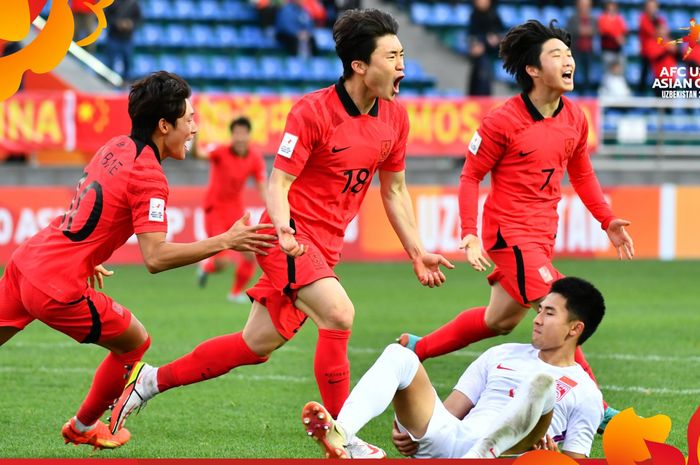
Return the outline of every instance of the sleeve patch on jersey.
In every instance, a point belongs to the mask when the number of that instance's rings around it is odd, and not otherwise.
[[[482,141],[482,138],[476,130],[469,144],[468,148],[470,152],[474,155],[477,155],[478,150]]]
[[[298,140],[298,136],[285,132],[281,143],[278,150],[277,154],[283,156],[287,158],[291,158],[293,151]]]
[[[151,198],[150,200],[149,217],[149,221],[160,222],[164,222],[165,202],[163,199],[155,198]]]

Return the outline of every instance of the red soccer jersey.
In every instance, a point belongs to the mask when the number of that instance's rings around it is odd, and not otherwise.
[[[266,179],[265,164],[261,151],[250,146],[247,156],[239,156],[233,153],[230,146],[223,145],[216,148],[209,153],[210,167],[210,177],[208,189],[205,198],[204,206],[205,210],[224,208],[231,211],[242,212],[243,208],[242,192],[248,177],[252,177],[258,182],[262,182]]]
[[[491,189],[484,206],[482,232],[485,250],[528,243],[553,244],[558,224],[557,205],[561,197],[561,181],[566,170],[574,188],[590,211],[606,229],[614,214],[605,200],[591,164],[587,149],[588,126],[583,112],[565,97],[561,97],[559,106],[551,118],[544,118],[525,93],[511,98],[502,106],[488,114],[470,142],[460,183],[459,203],[463,238],[467,233],[476,234],[478,185],[487,173],[491,172]]]
[[[377,169],[396,172],[405,170],[405,152],[409,125],[406,110],[395,101],[377,100],[368,114],[361,114],[344,87],[342,79],[334,85],[306,95],[294,105],[288,116],[284,135],[274,163],[274,167],[297,177],[289,191],[290,214],[297,231],[314,242],[330,265],[334,266],[339,259],[346,227],[357,213]],[[269,222],[269,217],[266,211],[260,222]]]
[[[77,187],[75,195],[66,213],[58,217],[48,226],[19,247],[13,255],[12,260],[31,283],[45,293],[60,302],[71,302],[81,298],[87,286],[87,279],[93,272],[94,267],[106,261],[116,249],[123,245],[133,233],[167,232],[166,205],[169,191],[166,178],[157,155],[152,147],[126,136],[119,136],[112,139],[98,151],[86,167]]]

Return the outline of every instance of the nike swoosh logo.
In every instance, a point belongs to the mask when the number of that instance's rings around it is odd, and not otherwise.
[[[498,369],[511,371],[515,371],[514,369],[506,367],[499,363],[496,368]]]
[[[350,146],[345,147],[341,148],[338,148],[334,146],[331,150],[332,153],[336,153],[341,152],[350,148]]]
[[[328,384],[336,384],[340,382],[345,381],[345,379],[336,379],[334,380],[328,380]]]
[[[534,150],[530,150],[532,151],[526,152],[520,151],[519,155],[520,157],[524,157],[534,152],[536,149]]]

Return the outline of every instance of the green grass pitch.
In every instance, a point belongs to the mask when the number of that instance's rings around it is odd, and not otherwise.
[[[556,264],[564,274],[584,277],[595,283],[606,297],[608,313],[596,335],[583,346],[609,403],[619,408],[631,406],[642,416],[666,413],[674,423],[668,442],[686,452],[685,434],[689,418],[698,406],[700,363],[698,262],[614,261],[560,261]],[[129,418],[132,441],[119,450],[101,452],[96,456],[119,458],[193,457],[238,458],[319,457],[319,449],[304,434],[299,420],[301,407],[307,400],[320,400],[313,376],[313,355],[317,328],[309,322],[296,338],[275,353],[267,364],[240,368],[218,379],[174,390],[156,398],[139,414]],[[89,457],[90,448],[64,446],[60,433],[61,425],[73,414],[87,391],[93,371],[105,354],[100,347],[79,345],[63,335],[35,322],[0,349],[0,457]],[[396,264],[343,264],[336,269],[356,307],[356,318],[349,351],[355,382],[385,346],[404,330],[422,335],[447,321],[462,309],[487,303],[489,289],[484,276],[470,270],[464,262],[448,274],[448,284],[438,289],[420,288],[408,262]],[[152,276],[142,267],[115,267],[116,275],[107,280],[107,292],[137,315],[149,330],[153,341],[145,360],[157,366],[185,353],[206,338],[242,329],[249,307],[225,301],[231,273],[212,276],[207,289],[196,288],[193,266]],[[532,322],[530,317],[510,336],[483,341],[455,354],[428,361],[426,367],[441,396],[447,395],[466,365],[486,348],[505,341],[528,341]],[[391,457],[399,456],[390,444],[391,413],[385,413],[362,430],[361,437],[386,449]],[[600,436],[596,437],[592,457],[602,457]]]

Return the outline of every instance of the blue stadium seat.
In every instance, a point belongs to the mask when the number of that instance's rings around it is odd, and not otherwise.
[[[565,26],[568,18],[561,9],[555,6],[548,5],[543,8],[542,13],[542,18],[548,23],[552,20],[557,20],[561,28]]]
[[[236,73],[234,69],[234,64],[232,59],[227,56],[216,55],[211,57],[210,62],[210,77],[213,79],[233,79]]]
[[[190,32],[188,27],[182,24],[171,24],[166,26],[163,32],[163,36],[161,38],[161,43],[165,46],[180,48],[189,44],[190,40]]]
[[[411,16],[412,20],[415,24],[422,25],[428,25],[431,21],[432,13],[430,5],[422,3],[412,3],[411,6]]]
[[[467,55],[469,48],[469,42],[468,35],[466,29],[453,34],[450,42],[450,46],[457,52],[463,55]]]
[[[691,17],[690,12],[683,10],[672,10],[668,15],[668,22],[669,26],[672,31],[672,35],[676,35],[673,33],[679,32],[678,29],[682,27],[689,27],[689,21]]]
[[[288,80],[301,81],[309,79],[308,66],[307,60],[297,57],[288,57],[285,61],[285,76]]]
[[[130,79],[140,78],[160,69],[161,67],[158,58],[152,55],[146,54],[136,54],[133,59]]]
[[[217,25],[214,30],[214,33],[218,42],[222,48],[228,48],[236,46],[240,43],[240,40],[237,29],[235,27],[228,25]]]
[[[634,57],[639,56],[640,52],[640,44],[638,35],[634,34],[628,34],[626,37],[626,41],[624,47],[624,54],[629,57]]]
[[[143,15],[145,19],[161,20],[170,18],[172,16],[173,12],[172,4],[167,0],[151,0],[147,2],[144,2],[143,9]]]
[[[432,24],[436,26],[449,26],[456,25],[452,7],[449,4],[438,3],[433,6]]]
[[[205,20],[217,20],[221,18],[221,12],[222,8],[218,1],[214,0],[200,0],[198,5],[199,17]]]
[[[285,73],[284,72],[282,60],[278,57],[274,56],[266,56],[259,59],[259,66],[260,74],[261,78],[268,80],[274,80],[283,79]]]
[[[519,23],[530,19],[534,19],[541,22],[545,22],[542,13],[539,8],[533,5],[522,5],[520,8],[519,18],[523,18],[518,21]]]
[[[176,0],[173,5],[173,16],[175,19],[186,20],[193,20],[197,19],[198,15],[198,10],[192,0]]]
[[[316,43],[317,48],[322,51],[327,52],[331,52],[335,50],[335,42],[334,42],[331,30],[326,28],[315,28],[313,32],[314,39]]]
[[[514,78],[509,74],[507,72],[503,67],[503,60],[495,60],[493,69],[494,75],[496,80],[501,82],[510,83],[514,84],[516,82]]]
[[[185,71],[182,58],[178,56],[169,54],[165,54],[160,57],[159,63],[161,68],[170,72],[180,75],[184,75]]]
[[[232,78],[240,80],[257,80],[260,76],[258,63],[255,58],[247,56],[239,56],[233,59],[233,73]]]
[[[134,45],[138,47],[149,47],[161,44],[163,35],[163,28],[157,24],[147,23],[135,30],[134,37]],[[106,36],[106,34],[101,34],[101,36]]]
[[[506,27],[510,28],[515,26],[521,22],[517,8],[515,5],[507,4],[501,4],[497,6],[497,10],[501,19]]]
[[[464,26],[468,25],[469,21],[472,11],[471,5],[463,4],[459,3],[454,8],[454,12],[455,22],[457,25]]]
[[[200,24],[193,24],[190,30],[191,36],[191,43],[194,47],[198,47],[202,48],[207,47],[216,47],[218,42],[217,37],[215,36],[213,28],[205,24],[198,23]]]
[[[628,61],[625,68],[625,77],[627,81],[630,86],[636,86],[639,82],[641,70],[641,64],[637,62]]]
[[[211,73],[209,60],[205,56],[197,54],[186,55],[184,60],[183,73],[183,77],[187,79],[209,78]]]

